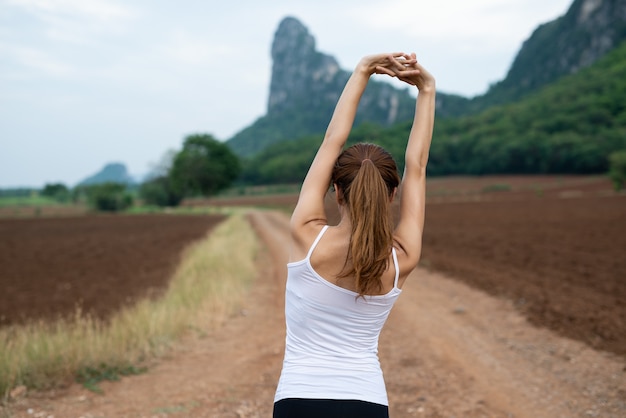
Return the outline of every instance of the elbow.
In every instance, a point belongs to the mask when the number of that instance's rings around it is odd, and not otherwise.
[[[428,161],[428,156],[427,154],[424,156],[417,156],[414,158],[405,158],[405,171],[409,171],[418,175],[425,175]]]

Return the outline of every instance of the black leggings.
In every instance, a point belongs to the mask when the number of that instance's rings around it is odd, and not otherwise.
[[[278,400],[274,405],[273,418],[354,418],[389,418],[388,407],[384,405],[357,400],[306,399],[292,398]]]

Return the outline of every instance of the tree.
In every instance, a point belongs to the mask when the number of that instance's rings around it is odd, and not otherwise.
[[[185,138],[182,150],[176,154],[169,175],[173,190],[185,197],[202,195],[207,196],[214,194],[230,185],[238,176],[241,170],[241,165],[238,158],[227,145],[218,141],[208,134],[195,134]]]
[[[53,183],[51,184],[46,184],[42,190],[40,195],[44,196],[49,197],[59,202],[65,202],[69,201],[70,197],[70,191],[67,186],[61,183]]]
[[[124,210],[133,205],[133,198],[127,191],[127,187],[125,184],[109,182],[110,183],[104,183],[86,186],[83,187],[86,194],[89,205],[93,208],[100,211],[116,212]]]
[[[146,204],[159,206],[161,207],[178,206],[183,196],[181,195],[173,189],[171,179],[167,176],[160,176],[146,181],[140,186],[139,193],[140,196]]]

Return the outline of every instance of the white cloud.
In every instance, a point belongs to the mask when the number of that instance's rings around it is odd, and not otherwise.
[[[131,17],[133,13],[130,8],[109,0],[6,0],[5,4],[20,7],[44,19],[51,15],[61,15],[90,18],[102,21],[108,21],[123,18]]]
[[[31,18],[44,24],[37,29],[49,40],[64,42],[80,45],[87,45],[95,43],[100,36],[124,34],[127,23],[138,16],[137,10],[109,0],[5,0],[5,6],[12,6],[13,10],[25,13]]]
[[[11,45],[4,43],[0,43],[0,55],[4,56],[5,60],[14,62],[17,66],[21,67],[21,71],[16,71],[10,72],[5,70],[0,73],[0,77],[12,79],[27,79],[31,77],[33,72],[38,73],[43,73],[55,77],[66,77],[74,75],[74,69],[71,65],[56,58],[48,52],[33,47],[16,45]]]
[[[564,13],[568,0],[548,2],[544,0],[516,0],[504,2],[489,0],[475,0],[470,2],[463,0],[440,0],[436,2],[417,2],[413,0],[391,0],[382,7],[378,4],[371,4],[355,9],[354,14],[362,23],[377,31],[396,32],[400,40],[404,35],[412,38],[446,43],[451,41],[459,44],[466,49],[471,45],[475,48],[510,48],[512,42],[517,42],[529,36],[531,31],[536,25],[537,10],[540,10],[545,19],[553,19],[558,12]],[[545,7],[551,4],[557,7]]]
[[[163,58],[167,60],[173,60],[181,65],[206,67],[217,64],[222,62],[226,63],[234,56],[236,56],[237,51],[223,39],[211,39],[207,34],[201,35],[194,34],[182,29],[175,29],[170,35],[164,45],[160,49],[163,53]]]

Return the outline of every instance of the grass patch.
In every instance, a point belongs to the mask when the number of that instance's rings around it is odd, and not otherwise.
[[[159,213],[164,214],[180,215],[207,214],[211,215],[215,214],[232,215],[245,213],[247,209],[240,207],[212,206],[209,205],[205,206],[183,206],[162,208],[154,206],[134,206],[122,212],[126,214],[138,215]]]
[[[140,374],[146,371],[148,369],[144,367],[139,368],[132,365],[129,365],[125,367],[110,367],[106,364],[102,363],[99,367],[93,367],[89,366],[82,369],[77,372],[76,380],[86,388],[97,393],[102,393],[101,389],[99,388],[98,383],[105,380],[111,381],[115,381],[119,380],[121,376],[127,376]]]
[[[0,395],[6,395],[10,389],[18,385],[42,389],[65,384],[75,379],[95,388],[100,381],[138,372],[152,359],[164,353],[179,337],[193,329],[209,329],[223,322],[239,304],[255,273],[254,262],[258,244],[255,234],[243,215],[233,215],[219,225],[210,235],[188,248],[170,283],[168,290],[160,300],[142,300],[134,306],[120,311],[105,323],[77,312],[74,318],[49,323],[39,322],[0,329]]]
[[[0,208],[11,207],[30,207],[53,206],[62,206],[67,204],[60,203],[52,198],[43,196],[4,196],[0,198]]]

